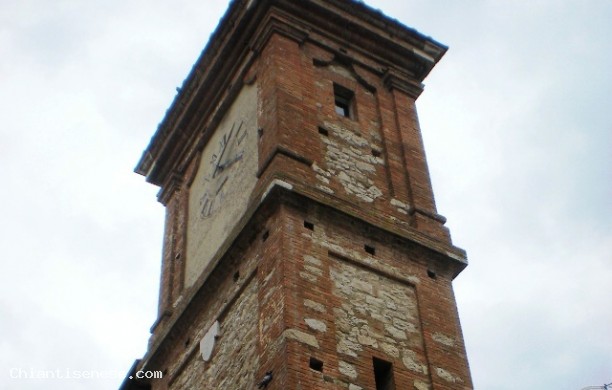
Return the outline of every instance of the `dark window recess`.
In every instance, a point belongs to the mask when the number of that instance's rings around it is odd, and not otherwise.
[[[334,90],[335,112],[340,115],[349,118],[354,118],[354,92],[348,89],[337,84],[334,84]]]
[[[310,357],[309,366],[311,369],[319,372],[323,372],[323,362],[313,357]]]
[[[260,137],[262,137],[264,132],[263,128],[258,128],[257,133],[258,133],[258,137],[262,138]]]
[[[375,248],[366,244],[365,246],[364,244],[364,250],[369,254],[374,256],[375,254]]]
[[[393,372],[393,368],[392,363],[373,357],[373,363],[375,382],[376,386],[376,390],[395,390],[395,386]]]
[[[430,269],[428,269],[427,272],[427,274],[430,278],[435,279],[437,278],[437,276],[436,272]]]
[[[314,224],[310,222],[306,221],[304,221],[304,227],[310,230],[314,230]]]
[[[372,151],[372,155],[375,157],[380,157],[381,155],[381,151],[373,148]]]
[[[323,135],[324,136],[328,136],[329,134],[328,130],[322,127],[318,127],[318,130],[319,134]]]
[[[268,239],[269,235],[269,231],[267,230],[263,233],[262,240],[262,241],[266,241]]]
[[[240,275],[239,271],[236,271],[233,276],[233,281],[236,282],[239,280],[240,276]]]

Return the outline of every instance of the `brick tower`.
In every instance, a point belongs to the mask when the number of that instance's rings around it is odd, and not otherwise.
[[[452,245],[444,217],[437,213],[415,107],[425,77],[446,51],[446,47],[358,2],[347,0],[234,0],[184,83],[135,169],[160,188],[159,200],[166,208],[159,310],[146,355],[135,363],[121,389],[255,389],[259,385],[267,390],[304,389],[472,389],[472,385],[451,282],[467,266],[465,251]],[[146,371],[163,371],[162,379],[138,379]]]

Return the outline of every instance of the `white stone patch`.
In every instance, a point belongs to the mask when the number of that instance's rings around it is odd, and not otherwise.
[[[315,302],[311,300],[306,299],[305,301],[304,299],[304,306],[305,306],[313,310],[321,313],[325,313],[326,311],[325,306],[319,303]]]
[[[429,384],[419,380],[415,380],[414,383],[414,388],[417,390],[430,390],[430,388]]]
[[[309,273],[305,272],[300,272],[299,274],[301,278],[311,282],[315,284],[318,280],[319,279],[315,276]]]
[[[339,245],[334,243],[327,240],[325,240],[320,242],[322,246],[332,251],[345,256],[350,256],[361,260],[363,257],[353,251],[349,251]]]
[[[316,175],[316,178],[325,184],[329,184],[330,182],[330,180],[324,176],[320,175]]]
[[[366,334],[360,334],[357,336],[357,340],[361,345],[370,346],[376,348],[378,348],[378,344],[377,340],[369,335],[370,334],[364,333]]]
[[[363,388],[354,384],[350,383],[352,384],[349,384],[348,390],[362,390]]]
[[[407,213],[410,208],[410,206],[409,206],[405,203],[394,198],[392,199],[391,200],[391,206],[394,206],[398,208],[399,209],[403,209]]]
[[[452,338],[443,334],[439,333],[434,333],[432,336],[433,340],[437,342],[447,346],[452,347],[455,345],[455,340]]]
[[[354,357],[358,357],[357,352],[362,350],[362,347],[358,344],[350,342],[348,339],[344,339],[346,340],[340,340],[337,345],[337,352],[346,355]]]
[[[453,375],[449,372],[440,367],[436,367],[435,370],[437,376],[450,383],[464,382],[460,379],[460,378]]]
[[[357,372],[354,366],[348,363],[343,361],[339,361],[339,372],[345,375],[350,378],[355,379],[357,376]]]
[[[324,170],[317,165],[316,162],[312,164],[312,169],[319,175],[327,177],[331,177],[332,176],[331,173],[325,170]]]
[[[405,350],[403,352],[402,361],[405,366],[410,370],[418,373],[427,374],[428,371],[426,366],[418,361],[415,351]]]
[[[308,319],[305,319],[305,323],[312,329],[319,332],[326,332],[327,328],[326,324],[323,322],[319,320],[310,318],[306,318]]]
[[[320,185],[316,185],[316,189],[317,188],[326,193],[330,194],[334,194],[334,191],[330,188],[326,186]]]
[[[274,179],[269,185],[266,189],[264,193],[261,198],[261,202],[263,202],[268,195],[271,190],[276,186],[278,186],[289,190],[293,190],[293,186],[289,183],[279,179]]]
[[[407,338],[406,333],[403,331],[396,328],[392,326],[386,326],[385,329],[391,336],[393,338],[399,340],[406,340]]]
[[[397,358],[399,357],[399,349],[395,346],[391,344],[387,343],[382,343],[381,345],[381,349],[388,355],[392,357]]]
[[[394,198],[392,200],[391,198],[390,204],[395,207],[396,207],[399,212],[404,214],[408,214],[410,210],[410,206]]]
[[[369,163],[366,163],[362,161],[357,161],[356,164],[357,169],[362,172],[365,171],[365,172],[374,173],[375,171],[375,166]]]
[[[311,264],[315,266],[321,266],[322,264],[321,260],[318,259],[310,255],[306,255],[303,257],[305,262]]]
[[[304,265],[304,269],[313,275],[322,276],[323,272],[321,269],[312,266],[306,265]]]
[[[296,329],[288,329],[283,332],[284,337],[288,339],[292,339],[304,344],[306,344],[319,349],[319,345],[317,340],[314,336]]]

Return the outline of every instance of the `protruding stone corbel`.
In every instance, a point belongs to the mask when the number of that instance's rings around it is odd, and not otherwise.
[[[421,83],[402,74],[396,70],[392,69],[388,69],[383,76],[383,82],[386,88],[390,90],[396,89],[401,91],[407,94],[414,99],[417,99],[423,91],[424,85]]]
[[[162,186],[157,196],[159,202],[166,206],[174,194],[180,191],[183,183],[182,175],[177,174],[179,173],[174,172],[171,176],[170,180]]]

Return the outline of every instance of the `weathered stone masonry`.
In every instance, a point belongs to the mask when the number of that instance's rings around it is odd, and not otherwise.
[[[372,358],[377,357],[393,363],[396,370],[395,382],[398,389],[463,388],[470,388],[470,378],[465,376],[466,365],[451,371],[446,360],[453,356],[465,358],[460,330],[453,321],[448,321],[454,325],[442,329],[433,315],[449,318],[456,315],[452,301],[438,303],[435,313],[421,308],[424,303],[422,297],[434,296],[450,289],[451,276],[438,267],[439,258],[427,250],[410,244],[398,236],[390,236],[356,220],[335,213],[323,208],[313,207],[306,210],[287,209],[286,235],[291,243],[288,268],[293,268],[288,277],[295,292],[287,298],[290,328],[301,334],[295,354],[299,356],[295,365],[307,367],[309,358],[313,357],[325,363],[320,376],[309,375],[304,388],[325,388],[333,383],[340,388],[366,389],[375,388],[372,375]],[[433,269],[439,269],[434,280],[427,273]],[[295,381],[304,381],[304,377],[296,374]],[[375,251],[374,256],[366,251],[366,246]],[[304,228],[304,220],[313,228]]]
[[[472,385],[451,282],[467,264],[464,250],[453,246],[444,218],[437,213],[415,103],[423,87],[421,83],[447,48],[359,2],[344,0],[234,0],[180,91],[136,169],[160,188],[159,199],[167,208],[158,317],[153,326],[148,351],[132,370],[161,370],[164,379],[124,382],[121,389],[253,389],[268,370],[275,376],[265,390],[303,389],[410,389],[423,390],[472,389]],[[246,113],[241,107],[256,94],[257,103],[249,135],[254,140],[252,192],[244,191],[243,216],[224,220],[222,241],[208,242],[206,235],[197,235],[203,244],[189,254],[189,228],[195,202],[190,202],[193,186],[202,185],[202,154],[211,140],[219,140],[226,112]],[[199,343],[218,326],[209,361],[203,358]],[[337,113],[338,90],[344,92],[350,116]],[[196,255],[206,259],[201,268],[185,267]]]

